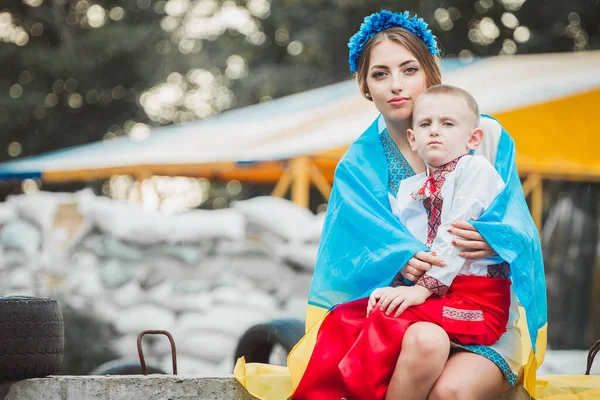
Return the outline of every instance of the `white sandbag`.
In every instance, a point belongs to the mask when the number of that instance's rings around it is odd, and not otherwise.
[[[68,294],[83,294],[89,298],[92,299],[98,296],[101,296],[106,292],[100,276],[98,269],[88,267],[86,268],[75,269],[67,274],[64,278],[62,289]]]
[[[49,230],[53,222],[56,211],[61,203],[66,202],[73,202],[74,196],[68,193],[56,193],[37,191],[28,194],[18,195],[11,195],[7,197],[6,202],[14,207],[21,218],[23,218],[37,225],[43,231]]]
[[[111,346],[121,357],[138,357],[137,342],[137,338],[138,334],[130,334],[119,337],[112,341]]]
[[[291,243],[281,247],[279,254],[284,260],[292,265],[292,266],[309,271],[314,271],[316,263],[319,244],[314,242],[305,244]]]
[[[157,257],[150,257],[141,262],[136,265],[135,279],[143,290],[149,290],[166,282],[171,282],[186,278],[186,267],[182,265],[181,261],[177,259],[161,256]]]
[[[117,305],[123,309],[135,306],[140,304],[144,302],[146,298],[144,292],[136,282],[131,281],[114,291],[112,297],[116,305]]]
[[[246,309],[266,311],[267,312],[276,310],[278,307],[278,300],[274,297],[263,292],[256,290],[244,288],[237,286],[230,286],[228,287],[220,287],[216,288],[212,291],[213,301],[215,305],[223,304],[241,307]]]
[[[119,317],[114,323],[117,330],[122,333],[131,333],[138,334],[142,331],[147,330],[171,330],[176,318],[173,312],[164,308],[151,304],[140,304],[142,305],[133,306],[122,311],[119,315]]]
[[[0,203],[0,225],[8,222],[18,218],[18,214],[14,205],[9,203]]]
[[[55,193],[39,191],[22,195],[8,196],[6,201],[14,207],[20,217],[36,225],[42,232],[44,246],[48,246],[63,250],[68,250],[92,229],[92,224],[84,220],[77,205],[78,199],[87,197],[91,191],[85,190],[77,193]]]
[[[2,282],[3,290],[2,295],[7,295],[22,294],[33,295],[35,292],[36,281],[34,273],[29,269],[25,267],[21,267],[23,268],[18,268],[11,272],[8,282]]]
[[[225,334],[238,337],[246,331],[250,327],[259,323],[265,322],[271,318],[272,313],[244,308],[238,308],[230,306],[216,306],[204,313],[184,313],[176,320],[176,331],[179,336],[186,337],[193,336],[201,332],[208,332]]]
[[[281,315],[287,318],[297,318],[303,320],[306,316],[306,311],[308,303],[307,295],[306,297],[292,297],[285,302],[282,310],[281,311]],[[276,316],[273,318],[277,318]]]
[[[324,225],[326,212],[321,212],[314,217],[310,223],[306,226],[303,234],[304,242],[309,243],[314,243],[318,244],[319,243]]]
[[[232,357],[227,357],[217,364],[215,371],[215,375],[223,376],[232,375],[234,370],[235,362],[234,358]]]
[[[114,323],[119,319],[119,315],[122,309],[116,305],[111,299],[109,294],[99,296],[93,300],[92,305],[92,313],[96,315],[100,319],[107,322]]]
[[[83,214],[97,225],[101,231],[127,241],[145,245],[165,243],[193,242],[212,239],[225,238],[236,240],[243,238],[245,234],[244,221],[242,216],[236,211],[227,209],[221,210],[194,210],[180,214],[172,215],[156,212],[144,211],[141,207],[101,197],[80,199],[80,208]]]
[[[116,237],[108,235],[97,235],[86,240],[85,246],[93,250],[96,255],[111,258],[117,258],[123,260],[136,262],[142,260],[144,257],[144,253],[142,249],[130,243],[127,243]]]
[[[15,249],[6,248],[6,250],[2,245],[2,251],[0,255],[0,271],[8,270],[7,271],[24,266],[27,262],[28,258],[27,254],[26,254],[19,250]]]
[[[243,216],[235,210],[229,209],[222,209],[218,210],[192,210],[181,214],[171,215],[170,218],[173,218],[173,223],[170,240],[171,243],[191,243],[206,240],[219,239],[242,240],[245,236],[245,222]]]
[[[6,248],[19,250],[29,256],[33,256],[34,254],[38,253],[41,247],[42,239],[40,231],[30,222],[23,220],[13,220],[3,225],[0,229],[0,244]]]
[[[221,333],[216,333],[209,331],[196,331],[193,335],[177,338],[177,345],[178,351],[180,350],[182,354],[186,354],[216,364],[226,357],[233,357],[237,343],[237,337]]]
[[[72,265],[73,265],[78,269],[82,269],[89,268],[95,270],[99,269],[101,262],[96,255],[91,252],[87,251],[83,249],[78,249],[72,253],[70,260]]]
[[[200,311],[208,309],[211,306],[213,299],[210,293],[206,291],[194,292],[185,292],[174,289],[174,283],[170,282],[165,282],[153,288],[146,292],[145,299],[149,302],[166,308],[176,312]]]
[[[284,261],[273,258],[245,257],[235,257],[230,260],[227,270],[239,277],[243,277],[249,280],[253,283],[253,287],[263,292],[275,294],[277,299],[287,296],[287,294],[295,285],[295,274],[290,267],[286,265]]]
[[[240,211],[246,218],[250,222],[278,235],[288,241],[302,241],[306,240],[307,228],[315,219],[314,214],[309,210],[285,199],[271,196],[260,196],[247,200],[237,201],[232,203],[233,208]]]
[[[204,376],[214,376],[214,371],[216,367],[216,364],[211,362],[199,359],[196,357],[183,353],[178,352],[177,363],[178,375],[186,374],[190,374]],[[171,374],[173,369],[171,355],[165,355],[159,363],[159,367],[168,374]]]
[[[264,246],[252,242],[247,240],[240,240],[236,241],[226,240],[218,240],[213,242],[212,251],[217,254],[222,255],[245,255],[249,253],[263,253],[267,252]]]
[[[67,305],[71,308],[78,311],[88,314],[92,306],[92,300],[90,297],[80,294],[82,293],[71,294],[67,296],[58,294],[52,291],[42,290],[38,292],[38,296],[45,297],[58,298],[62,298],[62,302]]]
[[[186,266],[192,265],[193,266],[198,265],[203,259],[205,254],[209,248],[205,243],[195,243],[188,245],[181,243],[175,244],[165,244],[154,246],[145,250],[143,255],[146,257],[150,257],[154,259],[160,258],[165,260],[170,259],[180,263],[181,265]]]
[[[271,254],[275,254],[277,248],[289,242],[290,240],[279,234],[271,231],[263,225],[249,221],[248,220],[246,227],[246,234],[249,242],[262,247],[267,250]]]
[[[237,287],[233,286],[221,286],[214,289],[211,293],[212,294],[214,303],[220,304],[223,303],[228,304],[241,305],[244,303],[245,295],[244,291],[240,291]]]
[[[136,266],[132,263],[124,262],[118,259],[107,259],[98,271],[100,280],[105,288],[110,289],[115,289],[129,282],[135,275]]]

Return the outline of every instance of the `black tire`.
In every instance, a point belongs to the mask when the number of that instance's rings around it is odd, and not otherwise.
[[[5,381],[47,376],[59,371],[64,351],[64,325],[61,309],[54,299],[19,296],[0,297],[0,380]]]
[[[305,326],[304,322],[296,319],[278,319],[262,324],[256,325],[250,328],[243,334],[238,343],[234,357],[234,361],[243,356],[247,362],[269,363],[269,359],[275,343],[281,345],[288,353],[298,342],[304,336],[305,330]]]

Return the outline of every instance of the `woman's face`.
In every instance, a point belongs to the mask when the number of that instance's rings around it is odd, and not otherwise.
[[[387,119],[391,121],[403,121],[411,118],[415,99],[427,88],[426,76],[415,56],[404,45],[388,40],[384,40],[373,47],[370,57],[369,68],[366,81],[370,96],[379,112]]]

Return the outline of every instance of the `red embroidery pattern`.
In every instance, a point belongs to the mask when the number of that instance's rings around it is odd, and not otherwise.
[[[509,279],[510,275],[510,264],[506,262],[502,262],[502,263],[490,265],[487,268],[488,274],[488,278],[494,278]]]
[[[484,316],[482,310],[466,310],[460,309],[444,306],[443,308],[442,315],[443,317],[455,320],[464,321],[484,321]]]
[[[448,291],[449,287],[437,279],[427,274],[423,274],[415,284],[425,287],[430,290],[435,294],[439,296],[444,296]]]
[[[426,245],[430,248],[437,234],[437,231],[441,223],[441,214],[443,203],[443,199],[441,195],[441,188],[445,181],[445,176],[456,168],[456,166],[461,157],[460,157],[439,168],[435,171],[431,173],[430,177],[426,180],[425,185],[434,185],[433,190],[430,190],[430,195],[422,200],[428,216],[428,233]]]

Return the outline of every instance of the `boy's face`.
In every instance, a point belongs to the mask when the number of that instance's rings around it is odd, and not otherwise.
[[[426,94],[416,102],[413,113],[413,129],[409,129],[407,134],[409,142],[413,151],[417,151],[423,160],[432,167],[439,167],[467,153],[478,146],[482,137],[482,131],[476,124],[476,120],[469,108],[466,101],[460,96],[445,94]]]

